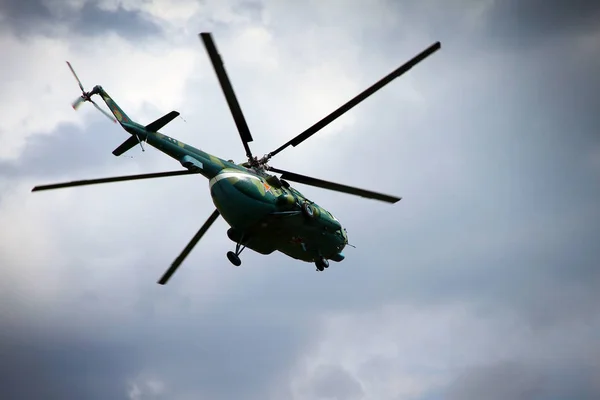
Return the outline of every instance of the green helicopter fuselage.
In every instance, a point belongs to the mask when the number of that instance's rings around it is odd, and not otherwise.
[[[167,135],[149,130],[144,126],[130,120],[100,86],[96,86],[95,90],[102,98],[125,130],[138,140],[146,143],[176,160],[186,168],[207,178],[213,203],[223,218],[231,227],[227,232],[229,239],[261,254],[270,254],[277,250],[293,258],[304,261],[313,262],[321,257],[338,262],[344,259],[342,251],[348,242],[347,233],[338,220],[327,210],[308,199],[285,181],[267,173],[262,169],[253,168],[248,163],[240,164],[225,160],[189,145]],[[307,203],[311,206],[311,214],[305,213],[302,206]]]

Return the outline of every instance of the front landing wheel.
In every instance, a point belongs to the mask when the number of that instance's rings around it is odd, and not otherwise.
[[[324,269],[329,267],[329,265],[328,260],[324,258],[319,258],[315,263],[316,266],[318,271],[323,271]]]
[[[241,261],[238,255],[231,251],[227,252],[227,257],[231,263],[235,266],[239,266],[241,265]]]

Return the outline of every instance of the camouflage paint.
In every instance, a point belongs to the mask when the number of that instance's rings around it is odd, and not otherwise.
[[[338,220],[328,211],[307,199],[298,191],[291,187],[279,186],[273,176],[220,158],[158,132],[154,132],[131,120],[104,90],[101,86],[95,86],[93,92],[100,95],[119,123],[127,132],[178,161],[186,168],[196,171],[208,179],[212,201],[224,219],[232,228],[228,233],[229,238],[237,242],[244,237],[252,237],[247,247],[265,255],[277,250],[293,258],[309,262],[313,262],[321,256],[334,261],[340,261],[344,259],[342,251],[348,242],[346,234]],[[301,205],[305,202],[311,203],[314,211],[314,218],[307,218],[301,211]]]

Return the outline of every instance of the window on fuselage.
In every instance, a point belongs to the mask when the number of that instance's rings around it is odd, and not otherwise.
[[[335,216],[329,211],[321,207],[321,208],[332,220],[337,221],[339,222]]]

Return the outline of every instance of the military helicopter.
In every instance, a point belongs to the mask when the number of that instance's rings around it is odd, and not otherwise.
[[[291,186],[289,181],[396,204],[401,198],[331,182],[272,167],[267,163],[276,155],[290,146],[297,146],[368,97],[442,47],[440,42],[436,42],[318,122],[275,150],[259,158],[253,155],[248,144],[253,139],[219,54],[210,33],[204,32],[199,35],[209,56],[234,120],[247,156],[247,161],[240,164],[220,158],[163,134],[158,131],[180,114],[173,111],[145,126],[132,120],[117,104],[101,86],[97,85],[87,93],[69,61],[67,63],[83,94],[71,105],[75,109],[85,102],[90,102],[115,123],[119,123],[131,136],[111,153],[118,157],[139,144],[143,152],[146,143],[178,161],[186,169],[173,171],[74,181],[33,187],[32,191],[38,191],[94,184],[194,174],[200,174],[209,180],[210,192],[215,209],[204,224],[159,280],[159,284],[164,285],[219,216],[223,217],[230,227],[227,232],[229,239],[236,243],[235,251],[228,251],[227,256],[232,265],[241,266],[240,253],[246,248],[267,256],[277,250],[295,259],[315,263],[317,272],[329,267],[329,260],[340,262],[345,258],[342,251],[348,243],[347,231],[332,214]],[[112,116],[100,108],[91,98],[98,94],[112,112]]]

